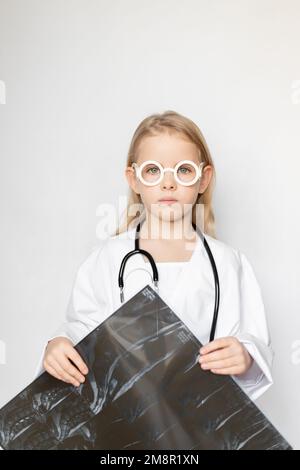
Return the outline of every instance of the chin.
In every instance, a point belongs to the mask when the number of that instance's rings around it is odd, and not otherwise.
[[[165,222],[174,222],[178,220],[182,219],[183,215],[180,211],[180,213],[177,213],[173,211],[171,212],[172,211],[167,212],[167,210],[165,214],[161,214],[159,215],[159,219]]]

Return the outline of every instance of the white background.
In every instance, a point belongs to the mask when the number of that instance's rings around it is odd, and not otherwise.
[[[300,93],[299,30],[300,2],[296,0],[92,0],[0,0],[0,159],[1,249],[0,341],[0,407],[31,381],[45,340],[62,323],[76,270],[96,243],[97,207],[104,202],[117,205],[119,196],[126,194],[127,186],[123,173],[130,139],[139,122],[150,114],[172,109],[194,120],[206,138],[216,166],[217,182],[214,200],[218,238],[245,253],[253,266],[263,294],[275,354],[274,385],[256,402],[293,446],[299,450],[300,383],[299,248],[299,188],[300,170],[299,155]]]

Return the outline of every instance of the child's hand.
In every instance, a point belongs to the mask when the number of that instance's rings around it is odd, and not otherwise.
[[[72,342],[68,338],[62,337],[56,337],[48,342],[43,361],[43,365],[46,371],[55,377],[65,382],[78,386],[85,380],[84,374],[88,374],[88,369],[81,357],[73,346]],[[71,359],[77,367],[73,366],[69,359]]]
[[[247,371],[254,360],[242,343],[237,338],[229,336],[230,337],[219,338],[207,344],[200,349],[200,354],[199,363],[204,370],[211,370],[213,373],[225,375],[240,375]]]

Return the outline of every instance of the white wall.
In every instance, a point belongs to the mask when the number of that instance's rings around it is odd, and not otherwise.
[[[299,33],[300,3],[296,0],[105,0],[0,0],[0,169],[1,239],[0,352],[0,407],[24,387],[32,377],[44,341],[63,319],[76,269],[96,242],[96,210],[101,202],[115,203],[127,190],[123,169],[131,136],[138,123],[150,113],[173,109],[193,119],[203,131],[212,153],[217,171],[215,202],[218,238],[243,251],[251,262],[261,286],[275,351],[274,385],[257,403],[295,448],[300,448],[298,417],[300,413],[300,324],[299,307],[300,251],[298,242],[300,233],[298,201],[300,172],[299,156],[300,92]],[[115,184],[111,185],[111,178],[100,180],[104,165],[113,176]]]

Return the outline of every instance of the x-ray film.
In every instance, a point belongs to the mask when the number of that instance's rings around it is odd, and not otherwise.
[[[151,287],[147,285],[77,344],[76,348],[88,366],[89,372],[84,383],[77,387],[58,380],[44,372],[0,410],[0,444],[3,449],[79,449],[166,450],[237,449],[292,449],[288,443],[230,376],[217,375],[202,369],[198,361],[201,344],[186,326]]]

